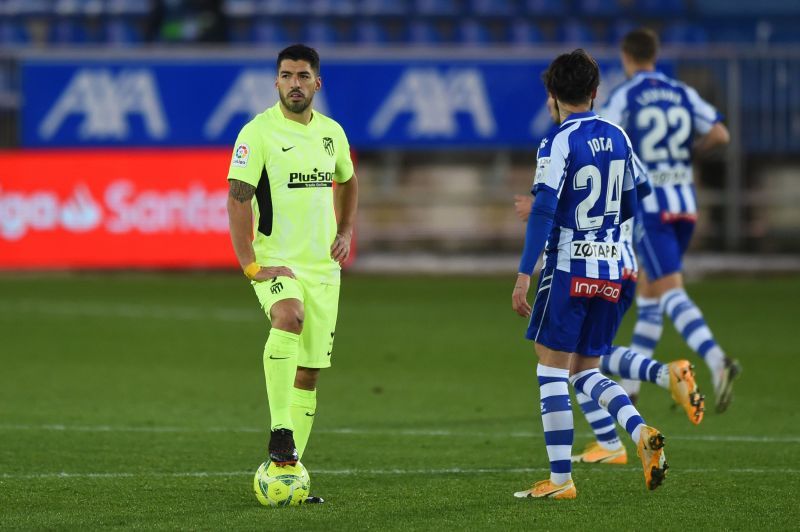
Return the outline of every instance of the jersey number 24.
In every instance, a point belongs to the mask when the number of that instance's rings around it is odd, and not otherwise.
[[[589,195],[576,206],[576,224],[578,229],[583,231],[599,229],[603,224],[604,216],[615,216],[615,224],[619,223],[623,175],[625,170],[625,160],[611,160],[609,164],[608,177],[609,175],[608,186],[606,190],[605,207],[602,215],[592,216],[588,215],[600,198],[603,188],[603,177],[599,168],[593,165],[584,166],[575,173],[573,186],[575,190],[589,189]]]

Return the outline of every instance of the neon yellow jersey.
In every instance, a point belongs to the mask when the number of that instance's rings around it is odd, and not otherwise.
[[[354,175],[348,141],[342,128],[337,122],[315,111],[308,126],[285,118],[278,103],[254,118],[242,128],[236,141],[228,178],[242,181],[257,188],[252,203],[254,215],[253,244],[257,262],[263,266],[289,266],[298,278],[334,284],[339,284],[340,266],[330,256],[330,248],[335,238],[337,226],[334,212],[332,186],[334,181],[341,183],[349,180]]]

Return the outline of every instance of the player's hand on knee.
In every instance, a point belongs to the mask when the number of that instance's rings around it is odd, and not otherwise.
[[[260,271],[252,279],[259,282],[275,278],[276,277],[283,276],[292,278],[296,278],[294,274],[290,268],[282,266],[278,266],[274,267],[262,267]]]
[[[519,274],[512,293],[512,309],[518,314],[523,317],[530,317],[531,311],[531,307],[527,300],[527,296],[530,285],[530,276],[523,274]]]

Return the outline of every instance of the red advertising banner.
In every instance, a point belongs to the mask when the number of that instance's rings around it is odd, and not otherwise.
[[[127,268],[147,267],[172,268],[237,266],[229,238],[226,207],[227,185],[226,179],[230,156],[228,149],[178,150],[138,149],[92,151],[42,151],[0,152],[0,269]]]

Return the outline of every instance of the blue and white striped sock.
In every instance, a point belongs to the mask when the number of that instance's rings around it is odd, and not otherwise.
[[[622,445],[615,427],[615,421],[606,411],[602,409],[598,403],[584,393],[576,391],[576,397],[582,411],[587,421],[590,425],[597,441],[600,446],[607,450],[618,450]]]
[[[716,342],[699,309],[690,299],[683,288],[675,288],[664,293],[661,299],[662,309],[670,318],[676,329],[683,337],[687,344],[704,359],[712,374],[716,388],[720,372],[724,366],[725,354]]]
[[[661,336],[663,329],[663,317],[658,298],[651,298],[637,297],[637,321],[634,328],[631,345],[631,349],[645,357],[652,358],[656,346]]]
[[[622,387],[612,380],[606,377],[597,369],[588,369],[570,376],[570,381],[576,389],[589,396],[612,415],[617,421],[631,436],[634,442],[638,444],[641,429],[644,425],[644,420],[633,405]]]
[[[669,390],[669,373],[667,365],[654,359],[645,357],[629,348],[617,346],[612,346],[610,353],[601,357],[601,372],[607,375],[618,376],[629,379],[654,383]]]
[[[663,331],[663,318],[658,298],[637,297],[637,321],[634,328],[631,344],[631,349],[647,358],[652,358],[654,351]],[[640,387],[639,381],[630,379],[622,379],[621,384],[628,394],[638,394]]]
[[[540,388],[540,404],[545,442],[551,469],[550,481],[556,484],[561,485],[571,479],[571,456],[574,433],[574,427],[572,411],[569,394],[569,370],[550,367],[538,363],[537,368],[537,375]]]

